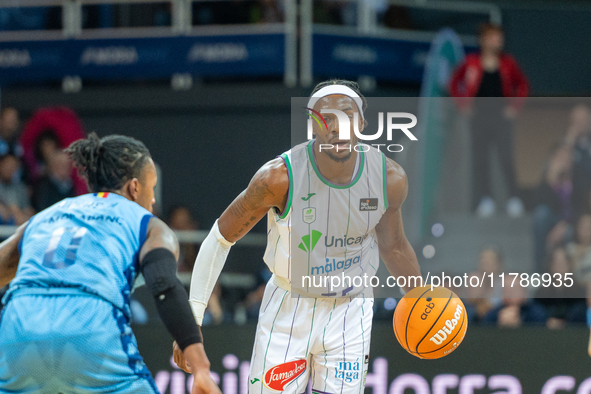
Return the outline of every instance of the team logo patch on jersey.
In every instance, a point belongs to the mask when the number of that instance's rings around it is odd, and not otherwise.
[[[285,386],[292,382],[305,372],[307,366],[307,362],[305,359],[301,359],[281,364],[270,368],[265,372],[263,382],[265,387],[271,390],[281,392],[279,391],[284,391]]]
[[[313,207],[303,208],[303,222],[309,224],[313,223],[315,221],[316,217],[316,209]]]
[[[361,198],[360,201],[359,210],[362,211],[376,211],[378,208],[378,198]]]

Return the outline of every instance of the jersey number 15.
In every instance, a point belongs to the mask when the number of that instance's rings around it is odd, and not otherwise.
[[[87,232],[87,228],[83,227],[60,227],[54,231],[50,240],[44,256],[43,266],[53,269],[61,269],[66,268],[74,264],[76,259],[76,255],[79,247],[84,236]],[[71,237],[69,244],[67,244],[65,258],[63,261],[55,261],[54,259],[57,248],[66,241],[66,240]]]

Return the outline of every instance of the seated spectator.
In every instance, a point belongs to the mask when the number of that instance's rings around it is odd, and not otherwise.
[[[579,213],[585,210],[588,204],[588,193],[591,188],[591,113],[589,107],[581,104],[574,107],[570,115],[570,121],[565,140],[565,145],[572,151],[573,161],[573,202],[576,213]]]
[[[36,211],[40,211],[66,198],[75,196],[71,174],[72,166],[71,162],[66,153],[58,150],[49,156],[47,166],[47,175],[42,176],[36,183],[33,190],[32,203],[33,207]]]
[[[48,161],[52,155],[61,150],[59,146],[59,141],[55,130],[47,129],[42,131],[35,142],[34,153],[37,169],[37,178],[47,175],[48,171]],[[35,181],[36,179],[31,180]]]
[[[23,150],[18,139],[19,135],[19,127],[20,123],[18,111],[13,107],[5,107],[0,113],[0,157],[9,154],[15,155],[19,160],[23,155]]]
[[[0,157],[0,223],[4,224],[19,225],[23,223],[31,217],[34,213],[29,201],[28,191],[24,183],[19,179],[20,163],[16,157],[12,154],[8,154]]]
[[[570,239],[572,231],[570,224],[573,214],[572,192],[573,188],[572,179],[572,154],[567,146],[559,146],[552,155],[542,183],[538,189],[536,194],[538,201],[533,213],[534,239],[534,253],[537,272],[544,272],[547,251],[565,242]]]
[[[563,328],[569,323],[584,323],[586,306],[585,298],[585,288],[576,280],[572,287],[560,286],[554,286],[555,281],[553,279],[552,285],[548,287],[540,286],[535,293],[535,297],[538,303],[545,307],[547,315],[546,326],[551,329],[558,329]],[[547,271],[553,278],[557,275],[564,279],[566,273],[573,273],[573,266],[564,247],[558,247],[552,251]]]
[[[39,177],[43,175],[43,168],[39,164],[39,154],[46,154],[51,151],[51,137],[49,137],[47,131],[52,130],[58,142],[58,148],[63,149],[70,145],[72,142],[85,137],[81,122],[75,113],[68,108],[60,107],[52,107],[37,110],[25,125],[20,139],[24,152],[23,161],[29,178],[32,183],[36,182]],[[87,188],[85,182],[78,175],[76,170],[72,168],[72,177],[76,195],[87,193]],[[44,140],[40,145],[38,141],[42,136]]]
[[[216,325],[221,323],[226,322],[232,321],[232,317],[230,313],[225,312],[223,307],[222,300],[222,290],[221,286],[218,281],[214,287],[214,288],[205,311],[203,321],[203,326],[208,325]]]
[[[185,206],[175,206],[169,213],[167,222],[171,229],[176,230],[199,230],[199,224],[193,217],[189,209]],[[180,243],[180,251],[178,263],[178,272],[192,272],[199,248],[195,243]]]
[[[585,214],[578,220],[576,229],[575,242],[568,243],[566,251],[573,262],[575,275],[578,280],[584,283],[588,283],[591,282],[591,214]]]
[[[259,312],[263,298],[266,285],[272,274],[266,267],[258,271],[257,278],[257,284],[255,290],[251,291],[246,297],[244,305],[246,309],[248,319],[255,321],[258,319]]]
[[[484,274],[487,278],[492,272],[493,276],[493,282],[491,287],[491,280],[486,280],[481,287],[475,287],[469,286],[466,301],[466,307],[468,311],[469,318],[477,321],[483,318],[490,311],[501,304],[502,291],[502,287],[499,282],[499,275],[504,271],[502,254],[499,247],[493,246],[487,246],[481,252],[477,271],[471,273],[469,276],[476,276],[480,282]]]
[[[482,320],[483,323],[496,325],[498,327],[512,328],[519,327],[524,324],[544,324],[547,319],[545,311],[543,307],[532,300],[527,298],[527,289],[523,287],[516,280],[513,286],[510,286],[513,277],[505,277],[505,285],[503,288],[503,297],[502,304],[488,312]]]

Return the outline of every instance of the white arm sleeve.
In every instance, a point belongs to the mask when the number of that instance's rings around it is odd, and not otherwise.
[[[231,247],[235,243],[227,241],[219,231],[217,219],[210,232],[201,245],[193,270],[191,280],[189,301],[196,321],[198,325],[202,325],[205,310],[214,287],[225,263],[228,254]]]

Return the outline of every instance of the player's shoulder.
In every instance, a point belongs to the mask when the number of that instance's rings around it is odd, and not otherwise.
[[[162,220],[155,216],[152,216],[149,220],[147,230],[148,234],[152,233],[153,234],[168,234],[166,235],[173,234],[174,236],[174,233],[166,223]]]
[[[390,206],[399,206],[405,201],[408,188],[408,181],[406,173],[400,164],[391,159],[386,157],[386,168],[388,200]]]
[[[282,157],[277,157],[267,162],[262,166],[259,169],[251,181],[251,186],[263,186],[273,192],[286,192],[289,186],[289,173],[286,162]]]
[[[388,181],[389,185],[391,180],[393,183],[402,182],[400,181],[406,182],[407,176],[402,166],[392,159],[386,157],[386,166]]]
[[[154,216],[151,216],[148,223],[146,235],[146,239],[147,243],[152,244],[161,245],[166,247],[172,250],[178,250],[178,241],[176,236],[173,230],[162,220]]]

